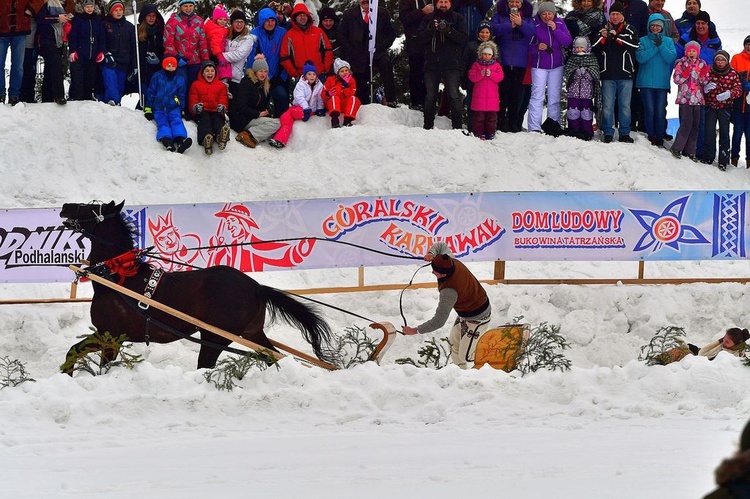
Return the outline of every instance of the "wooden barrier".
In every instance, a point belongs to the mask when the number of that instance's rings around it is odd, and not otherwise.
[[[645,278],[645,261],[638,261],[637,277],[631,278],[533,278],[505,279],[506,261],[494,261],[493,279],[480,279],[480,282],[490,285],[502,284],[507,285],[615,285],[619,284],[634,285],[672,285],[702,283],[716,284],[725,283],[734,283],[745,284],[750,282],[750,277],[729,277]],[[364,267],[357,267],[357,284],[353,286],[342,286],[294,289],[284,290],[290,293],[304,295],[383,291],[398,291],[406,287],[407,283],[393,283],[369,285],[365,284]],[[76,286],[73,282],[69,298],[16,299],[0,300],[1,305],[68,303],[90,302],[91,298],[76,298]],[[415,283],[411,285],[410,289],[436,288],[436,283],[428,283]]]

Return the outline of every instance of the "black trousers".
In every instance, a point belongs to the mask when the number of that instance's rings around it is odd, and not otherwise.
[[[195,116],[195,121],[197,125],[197,134],[198,142],[202,145],[204,138],[208,135],[213,135],[215,139],[226,122],[224,116],[216,112],[211,112],[205,111]]]

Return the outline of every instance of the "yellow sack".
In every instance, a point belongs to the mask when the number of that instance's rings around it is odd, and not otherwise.
[[[477,345],[474,368],[478,369],[487,364],[496,369],[511,372],[516,368],[518,356],[525,346],[530,334],[530,324],[510,324],[491,329],[481,336]]]

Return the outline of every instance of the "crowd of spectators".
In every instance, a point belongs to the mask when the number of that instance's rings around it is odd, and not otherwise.
[[[738,55],[724,52],[717,28],[698,0],[686,0],[684,13],[678,19],[664,9],[666,0],[572,0],[572,10],[565,13],[551,1],[507,0],[399,0],[396,21],[384,5],[378,6],[376,24],[368,0],[359,0],[341,13],[328,6],[315,10],[312,0],[282,4],[272,1],[250,17],[245,12],[216,4],[208,20],[195,13],[195,0],[177,0],[177,10],[165,19],[153,3],[142,5],[137,27],[128,21],[122,0],[77,0],[11,0],[0,8],[0,58],[4,64],[10,50],[9,84],[0,85],[2,103],[34,102],[37,97],[36,59],[44,60],[40,101],[63,105],[69,100],[96,100],[117,106],[126,93],[139,92],[139,107],[147,117],[174,116],[171,108],[179,109],[181,119],[205,120],[206,102],[191,103],[192,84],[206,85],[205,70],[225,86],[229,104],[219,116],[229,120],[241,143],[253,147],[264,140],[254,136],[252,130],[264,136],[295,105],[301,120],[311,105],[294,99],[300,82],[322,88],[316,114],[335,112],[330,125],[339,126],[339,115],[351,126],[359,106],[376,101],[390,107],[399,107],[392,49],[399,21],[404,31],[403,54],[408,61],[408,89],[401,89],[411,108],[424,112],[424,129],[433,129],[437,114],[448,115],[453,129],[466,129],[484,140],[495,138],[495,132],[516,133],[524,130],[591,140],[599,129],[602,142],[633,143],[632,131],[644,131],[653,146],[668,147],[676,158],[686,157],[725,169],[728,164],[739,165],[741,140],[750,133],[750,35]],[[667,133],[666,107],[671,85],[677,86],[675,103],[679,106],[679,129],[674,137]],[[156,73],[178,74],[186,89],[152,88]],[[225,146],[227,128],[215,124],[199,134]],[[156,113],[154,102],[167,103],[158,93],[167,90],[173,103]],[[377,75],[383,92],[373,93],[373,72]],[[63,82],[67,64],[71,73],[67,96]],[[177,63],[171,73],[164,62],[170,57]],[[745,161],[750,160],[750,141],[746,140]],[[370,54],[370,39],[375,36],[374,54]],[[340,76],[333,67],[346,68]],[[310,67],[316,79],[306,77]]]

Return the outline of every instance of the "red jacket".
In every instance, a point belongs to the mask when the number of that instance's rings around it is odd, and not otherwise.
[[[716,88],[710,91],[705,95],[706,105],[713,109],[731,109],[734,103],[734,99],[742,95],[742,89],[738,73],[730,67],[728,72],[724,75],[720,75],[710,70],[708,76],[710,82],[716,83]],[[730,98],[720,102],[716,98],[721,92],[730,91]]]
[[[294,8],[291,15],[292,27],[284,36],[281,41],[280,58],[281,64],[290,76],[295,77],[300,76],[305,62],[309,60],[313,62],[319,75],[330,73],[333,60],[331,43],[321,28],[312,25],[312,19],[308,10],[304,3],[298,3]],[[294,20],[298,13],[307,13],[309,20],[304,32]]]
[[[195,104],[199,103],[203,104],[204,111],[213,112],[217,112],[217,108],[219,104],[223,104],[227,110],[229,106],[227,88],[225,84],[218,78],[218,74],[210,84],[204,78],[202,72],[198,76],[197,80],[191,85],[188,98],[189,109],[192,109]]]
[[[730,66],[738,73],[740,80],[743,85],[743,91],[740,99],[735,99],[734,108],[743,112],[750,112],[750,106],[747,105],[746,98],[750,84],[750,54],[747,54],[743,49],[743,51],[732,56]]]
[[[0,4],[0,36],[4,36],[27,35],[31,33],[31,19],[39,10],[44,4],[46,0],[3,0]],[[30,15],[24,14],[28,8]]]
[[[337,75],[331,75],[325,81],[322,93],[324,102],[327,108],[332,97],[330,93],[333,88],[334,96],[337,95],[342,99],[355,96],[356,92],[356,81],[352,76],[351,83],[347,88],[342,85],[342,81]]]

